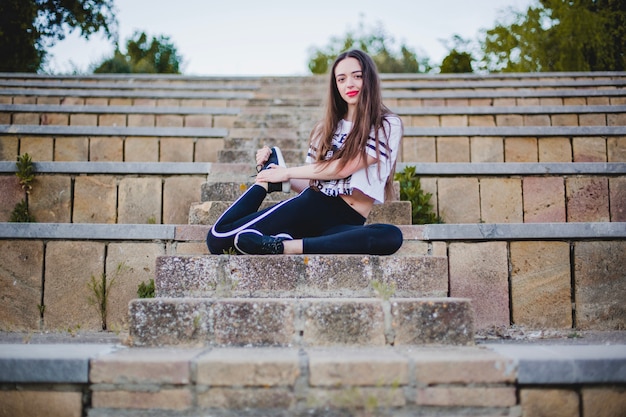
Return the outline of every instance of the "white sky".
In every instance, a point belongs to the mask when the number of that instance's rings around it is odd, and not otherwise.
[[[121,50],[125,51],[126,41],[137,31],[144,31],[150,36],[168,36],[183,59],[182,72],[188,75],[308,75],[307,64],[310,48],[325,48],[333,37],[343,38],[349,30],[356,30],[361,20],[368,28],[381,23],[389,36],[395,39],[394,51],[402,42],[416,52],[419,57],[426,54],[434,65],[439,65],[448,52],[443,42],[456,34],[466,39],[476,40],[480,30],[492,28],[504,10],[511,8],[523,12],[535,0],[362,0],[358,1],[338,0],[314,0],[305,2],[290,0],[115,0]],[[49,70],[56,73],[70,73],[75,69],[87,73],[90,64],[99,63],[113,54],[113,44],[98,33],[85,42],[76,31],[50,50]]]

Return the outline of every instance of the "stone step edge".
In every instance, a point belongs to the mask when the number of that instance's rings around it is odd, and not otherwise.
[[[37,113],[104,114],[164,114],[168,115],[172,114],[177,115],[239,115],[242,109],[238,107],[207,107],[185,106],[155,106],[133,105],[63,105],[41,104],[0,104],[0,112],[25,113]],[[619,107],[617,106],[602,106],[609,108],[601,112],[609,113],[612,107]],[[584,106],[579,106],[582,107],[580,112],[584,112]]]
[[[196,82],[174,83],[152,83],[144,81],[140,82],[133,82],[132,77],[122,78],[125,82],[100,81],[96,83],[77,80],[78,78],[73,78],[72,81],[58,81],[59,77],[55,77],[44,80],[20,80],[0,78],[0,87],[38,89],[66,89],[71,91],[73,89],[99,89],[122,90],[190,90],[221,91],[225,90],[232,91],[254,91],[260,89],[260,84],[215,84],[216,80],[209,84]],[[589,85],[597,85],[602,80],[594,80],[597,82],[585,81]]]
[[[501,115],[511,114],[534,115],[569,114],[626,113],[626,106],[622,105],[564,105],[560,106],[547,105],[543,106],[455,106],[448,107],[397,106],[390,109],[399,116],[420,115]],[[133,114],[179,114],[188,115],[192,114],[231,115],[239,115],[243,109],[236,107],[159,106],[129,105],[64,105],[42,104],[0,104],[0,112],[27,113],[74,113]]]
[[[585,136],[613,136],[626,135],[626,126],[509,126],[493,127],[471,126],[449,127],[420,127],[406,126],[404,130],[404,137],[421,136],[439,137],[444,136],[452,136],[475,137],[473,136],[506,137],[510,136],[517,137],[532,136],[541,138],[546,137],[574,136],[578,137]]]
[[[426,298],[184,298],[156,298],[131,300],[129,304],[129,345],[134,346],[154,346],[188,344],[227,346],[390,346],[431,344],[456,345],[474,345],[473,311],[470,300],[465,298],[430,297]]]
[[[380,296],[393,297],[444,297],[448,295],[448,260],[445,254],[406,255],[400,256],[353,255],[276,255],[272,256],[226,255],[158,255],[155,264],[155,293],[158,298],[200,298],[213,297],[274,298],[366,298]]]
[[[406,166],[415,166],[417,175],[441,176],[452,175],[481,175],[488,176],[511,175],[573,175],[584,174],[593,175],[622,174],[626,173],[626,164],[622,162],[527,163],[504,162],[486,163],[488,162],[448,163],[397,162],[396,172],[401,172]],[[244,175],[249,181],[254,171],[253,163],[174,162],[38,162],[33,162],[35,173],[56,174],[62,173],[73,174],[135,174],[150,175],[199,174],[207,174],[210,182],[212,173],[221,177],[235,171],[234,176],[239,177],[242,170],[252,172]],[[17,173],[16,163],[12,161],[0,161],[0,173]]]
[[[174,90],[169,91],[149,90],[131,90],[127,91],[115,89],[104,89],[102,90],[86,87],[88,88],[78,89],[64,89],[60,88],[48,89],[16,88],[0,89],[0,96],[25,96],[48,97],[77,97],[84,98],[88,97],[121,98],[174,99],[202,99],[211,100],[215,99],[220,100],[249,100],[255,98],[255,93],[244,91],[231,91],[227,92],[213,91],[196,91]]]
[[[229,130],[225,128],[159,127],[139,127],[105,126],[68,126],[46,125],[3,125],[0,125],[0,134],[29,135],[55,135],[78,136],[137,136],[160,137],[186,137],[209,138],[225,138],[228,134]]]
[[[469,241],[547,240],[617,240],[626,239],[626,222],[573,222],[571,223],[505,223],[405,225],[397,226],[402,230],[405,240],[440,241],[462,240]],[[211,225],[171,225],[125,224],[71,223],[0,223],[0,239],[47,239],[70,240],[167,240],[183,242],[188,241],[204,241]]]
[[[610,97],[622,97],[626,95],[626,89],[556,89],[552,90],[530,89],[496,90],[491,89],[479,90],[472,90],[471,84],[468,89],[464,89],[433,91],[424,91],[420,89],[415,91],[383,89],[382,94],[383,100],[388,99],[489,99],[512,98],[516,99],[537,98]]]
[[[189,369],[197,367],[198,360],[207,353],[234,358],[230,366],[237,367],[252,362],[262,353],[275,353],[300,351],[306,359],[320,350],[316,348],[257,348],[215,347],[200,349],[174,348],[128,349],[119,344],[88,344],[63,342],[59,344],[20,344],[0,343],[0,383],[48,383],[52,384],[75,383],[91,383],[92,379],[89,374],[92,364],[97,361],[103,371],[109,363],[113,370],[119,371],[117,356],[121,362],[129,355],[135,356],[135,361],[153,366],[157,363],[171,373],[171,364],[180,363],[180,358],[192,354],[188,363]],[[440,354],[433,355],[433,347],[410,347],[414,358],[418,358],[421,363],[432,364],[451,359],[463,370],[466,366],[484,364],[484,355],[509,362],[510,379],[520,384],[531,385],[612,384],[626,384],[626,374],[622,371],[626,366],[626,347],[622,345],[577,345],[521,344],[483,344],[479,346],[459,346],[437,350]],[[340,363],[351,362],[355,354],[361,357],[372,356],[372,363],[381,358],[381,348],[360,348],[326,347],[323,351]],[[398,354],[406,358],[410,367],[418,360],[405,356],[406,348],[384,348],[390,354]],[[156,373],[165,379],[165,373]]]

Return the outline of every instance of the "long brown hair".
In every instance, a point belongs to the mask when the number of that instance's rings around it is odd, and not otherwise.
[[[379,135],[381,131],[388,137],[390,127],[388,123],[384,123],[385,117],[393,114],[383,103],[380,81],[375,63],[370,56],[359,50],[350,50],[340,54],[335,60],[330,72],[330,80],[325,115],[324,119],[318,123],[311,133],[310,141],[317,149],[316,160],[324,163],[327,152],[332,149],[332,139],[340,121],[347,115],[348,106],[339,93],[335,77],[335,70],[339,62],[347,58],[354,58],[358,60],[361,66],[363,83],[360,93],[352,128],[339,152],[334,152],[332,156],[327,162],[338,160],[340,169],[344,167],[349,161],[358,157],[367,158],[366,152],[368,139],[373,130],[377,157],[380,163],[380,149],[381,145]],[[390,198],[392,194],[392,188],[395,164],[392,168],[385,187],[385,197]]]

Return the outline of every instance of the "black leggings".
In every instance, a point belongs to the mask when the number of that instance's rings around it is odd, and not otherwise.
[[[303,253],[308,254],[356,254],[389,255],[396,252],[402,244],[403,237],[399,228],[389,224],[376,224],[364,225],[366,219],[352,208],[341,197],[330,197],[309,187],[298,195],[257,212],[267,193],[262,186],[256,184],[251,187],[229,208],[223,213],[213,226],[207,236],[207,245],[211,254],[222,254],[231,251],[234,246],[234,236],[242,230],[253,229],[266,235],[289,234],[293,239],[303,239]]]

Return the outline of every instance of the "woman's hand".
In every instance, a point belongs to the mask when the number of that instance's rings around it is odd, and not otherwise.
[[[263,170],[258,173],[256,177],[256,181],[259,182],[278,183],[287,181],[291,180],[288,174],[288,168],[280,167],[276,165],[272,165],[267,169]]]
[[[256,153],[256,159],[257,167],[262,167],[268,160],[271,155],[271,149],[267,146],[262,147],[264,148],[259,149]]]

